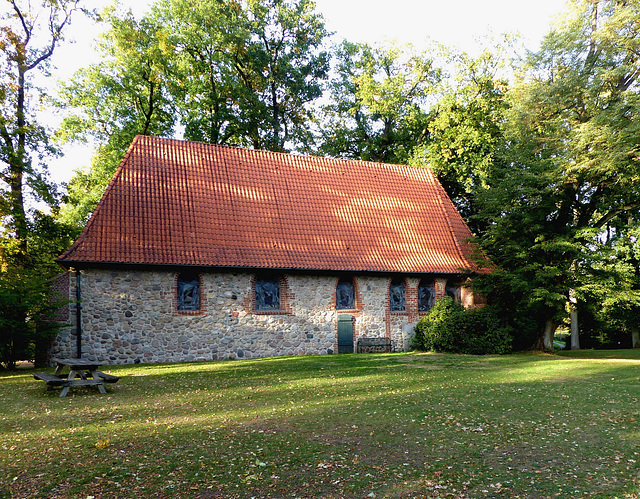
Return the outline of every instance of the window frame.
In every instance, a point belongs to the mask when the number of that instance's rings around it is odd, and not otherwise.
[[[422,278],[418,283],[417,292],[417,303],[418,313],[422,314],[426,314],[432,309],[435,304],[436,298],[436,290],[435,281]],[[430,293],[430,298],[428,301],[428,308],[425,309],[421,308],[421,299],[420,292],[421,288],[427,288]],[[422,283],[427,283],[428,281],[428,285]]]
[[[407,313],[407,289],[406,280],[402,278],[394,278],[390,280],[389,285],[388,293],[389,299],[389,309],[391,313]],[[394,308],[394,302],[392,292],[393,288],[397,287],[401,286],[402,290],[401,295],[401,308]]]
[[[175,296],[176,304],[175,308],[178,313],[183,314],[198,314],[203,312],[202,285],[201,275],[199,273],[185,272],[180,272],[176,274]],[[185,305],[183,293],[184,293],[184,283],[197,283],[195,287],[196,291],[194,294],[196,298],[196,304],[189,304]]]
[[[335,309],[341,311],[352,310],[356,310],[357,304],[357,299],[356,286],[353,278],[339,278],[335,286]],[[349,284],[351,287],[352,294],[351,298],[352,302],[347,305],[352,305],[347,307],[339,307],[339,295],[338,295],[340,283]]]
[[[253,308],[254,312],[263,313],[280,313],[284,312],[283,303],[283,287],[280,276],[267,276],[263,275],[261,276],[255,276],[254,284],[252,289],[253,297]],[[258,294],[261,281],[263,283],[271,282],[277,284],[277,308],[272,306],[264,307],[259,306]]]

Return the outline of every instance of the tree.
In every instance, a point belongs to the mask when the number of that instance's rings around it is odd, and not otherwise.
[[[42,162],[45,156],[53,153],[46,128],[38,122],[35,112],[40,93],[33,85],[33,74],[39,72],[48,74],[51,58],[62,37],[74,11],[79,9],[79,0],[41,1],[32,6],[31,2],[21,2],[17,0],[7,0],[0,30],[0,46],[3,56],[0,62],[0,151],[1,171],[0,213],[4,218],[5,236],[12,239],[13,257],[20,263],[24,262],[28,251],[27,244],[29,229],[26,202],[27,195],[31,194],[37,200],[53,203],[52,185],[46,180],[46,167]]]
[[[598,278],[586,285],[580,309],[588,320],[581,322],[581,334],[586,341],[588,347],[609,347],[619,344],[640,348],[640,329],[637,319],[640,312],[640,225],[630,216],[625,225],[621,219],[607,229],[606,235],[597,241],[599,258],[595,267],[598,273]]]
[[[67,304],[65,300],[52,293],[52,280],[61,271],[53,259],[60,254],[72,243],[75,234],[72,227],[59,223],[54,216],[36,211],[30,221],[27,243],[28,253],[26,261],[21,260],[22,265],[17,265],[14,258],[5,259],[0,275],[0,365],[9,370],[14,369],[18,360],[34,360],[37,367],[41,367],[47,365],[50,342],[64,324],[53,319],[60,306]],[[16,241],[12,239],[4,239],[1,247],[6,255],[13,255]]]
[[[491,176],[491,194],[484,197],[484,216],[488,229],[481,241],[488,254],[501,269],[498,273],[527,305],[535,309],[541,321],[536,347],[552,350],[553,334],[572,292],[578,297],[595,277],[595,263],[599,258],[597,242],[609,224],[632,215],[637,217],[640,206],[638,150],[640,143],[638,85],[640,70],[640,10],[638,1],[606,0],[574,0],[572,14],[546,37],[540,51],[532,56],[523,76],[509,92],[510,109],[505,120],[503,161]]]
[[[245,22],[250,35],[250,43],[234,53],[234,65],[244,89],[245,98],[242,105],[242,111],[245,116],[245,132],[254,148],[281,151],[307,147],[311,139],[309,122],[313,120],[310,106],[322,93],[322,83],[327,77],[329,66],[329,54],[321,48],[327,34],[322,16],[315,12],[315,3],[310,0],[249,0],[245,13]]]
[[[2,24],[0,28],[0,46],[3,56],[0,60],[0,160],[0,215],[2,219],[2,230],[0,234],[0,363],[11,369],[19,359],[30,358],[47,343],[57,326],[45,319],[57,306],[49,298],[49,280],[58,271],[53,265],[53,259],[70,241],[65,234],[66,228],[56,223],[52,217],[32,207],[36,201],[44,202],[55,210],[57,201],[55,186],[48,181],[45,159],[56,152],[49,137],[49,130],[38,120],[37,108],[44,95],[35,85],[35,74],[49,75],[52,55],[59,44],[74,12],[80,10],[79,0],[66,0],[31,2],[8,0],[2,13]]]
[[[414,54],[409,46],[403,49],[393,45],[382,48],[373,48],[366,44],[357,44],[344,41],[337,51],[337,75],[330,84],[330,103],[323,108],[324,118],[320,134],[321,142],[318,152],[330,156],[384,162],[407,163],[413,148],[426,138],[427,116],[426,112],[427,100],[435,91],[440,72],[434,68],[432,60],[424,54]]]
[[[74,109],[64,120],[59,134],[62,140],[94,141],[99,146],[88,171],[76,171],[68,185],[60,220],[81,228],[93,211],[135,135],[163,135],[172,133],[175,120],[167,93],[166,62],[168,49],[165,42],[166,36],[160,26],[147,18],[137,21],[129,11],[120,17],[113,7],[103,13],[103,19],[111,25],[110,30],[101,36],[98,48],[101,54],[101,62],[79,71],[70,82],[62,87],[58,106]]]
[[[427,167],[434,172],[463,217],[475,234],[483,231],[476,216],[479,208],[477,199],[479,192],[488,189],[487,179],[490,175],[502,140],[501,126],[507,106],[505,96],[508,87],[506,78],[502,73],[506,64],[505,54],[510,45],[509,41],[493,51],[485,50],[475,59],[464,53],[456,53],[451,56],[447,65],[454,68],[452,76],[443,80],[442,96],[429,112],[427,139],[413,149],[410,164]]]
[[[174,104],[174,109],[184,130],[185,139],[210,143],[249,146],[242,123],[244,119],[242,102],[245,98],[245,90],[235,68],[236,53],[243,53],[250,40],[248,27],[243,19],[243,11],[239,2],[210,0],[195,3],[185,0],[164,0],[155,5],[152,16],[156,24],[163,26],[167,34],[165,42],[167,49],[167,75],[168,91]]]

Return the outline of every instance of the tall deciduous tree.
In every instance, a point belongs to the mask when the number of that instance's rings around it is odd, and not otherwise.
[[[329,66],[329,54],[321,48],[327,35],[322,16],[315,11],[315,3],[311,0],[247,0],[246,16],[247,28],[250,34],[250,43],[234,54],[235,68],[244,87],[243,113],[246,113],[246,132],[254,148],[281,151],[308,146],[311,139],[309,123],[312,119],[311,103],[322,95],[322,82],[327,78]]]
[[[2,14],[0,30],[0,47],[2,55],[0,62],[0,180],[1,186],[0,213],[4,219],[5,235],[12,240],[13,253],[19,264],[24,264],[28,250],[27,245],[29,226],[26,205],[27,193],[31,193],[36,199],[53,202],[52,188],[46,179],[46,167],[42,162],[45,156],[53,152],[46,128],[38,122],[35,112],[41,94],[34,84],[33,75],[38,72],[47,74],[52,56],[60,41],[74,11],[78,10],[79,0],[67,0],[32,2],[13,0],[5,0]]]
[[[91,214],[135,135],[171,135],[175,121],[167,91],[167,54],[166,33],[161,26],[146,18],[139,21],[129,12],[121,16],[111,7],[102,17],[112,26],[100,39],[98,46],[102,61],[78,72],[61,90],[60,106],[73,108],[74,112],[65,118],[60,134],[64,140],[91,140],[98,145],[90,170],[77,170],[69,183],[61,219],[81,227]]]
[[[243,52],[249,41],[249,31],[243,20],[243,10],[241,4],[235,1],[205,0],[195,3],[188,0],[163,0],[154,7],[152,16],[156,23],[163,26],[167,34],[165,42],[167,49],[167,76],[168,90],[174,105],[176,117],[184,128],[185,139],[217,144],[241,145],[250,146],[242,129],[244,91],[242,83],[235,69],[236,54]]]
[[[572,14],[546,37],[541,50],[533,56],[524,76],[510,92],[511,109],[507,116],[504,163],[496,171],[491,181],[492,193],[485,198],[485,212],[490,229],[482,241],[489,254],[529,305],[536,308],[542,321],[537,343],[538,348],[552,349],[552,340],[558,318],[563,315],[572,289],[579,298],[581,289],[590,282],[598,241],[607,225],[620,218],[636,217],[640,208],[640,155],[640,107],[638,80],[640,73],[640,3],[636,0],[574,0]]]
[[[475,216],[478,212],[478,194],[488,188],[487,178],[491,175],[494,163],[498,160],[498,151],[502,141],[501,126],[506,108],[505,96],[508,86],[504,74],[507,61],[505,54],[511,44],[505,43],[490,51],[485,49],[478,57],[472,57],[465,53],[455,53],[450,56],[448,66],[453,69],[450,77],[443,80],[441,97],[430,110],[429,115],[427,139],[413,149],[411,160],[412,165],[429,167],[436,175],[460,212],[475,234],[482,230]]]
[[[49,76],[52,57],[74,12],[80,9],[78,0],[35,1],[5,0],[1,14],[0,37],[0,213],[2,219],[0,234],[0,363],[6,368],[13,368],[17,360],[32,358],[37,349],[46,352],[49,337],[55,332],[57,325],[45,319],[55,308],[49,297],[49,279],[58,271],[53,265],[53,258],[70,243],[66,228],[55,222],[53,217],[33,208],[34,201],[43,201],[51,206],[56,204],[55,187],[47,180],[46,157],[55,153],[49,138],[49,131],[38,119],[37,112],[43,93],[35,84],[35,75]]]
[[[344,41],[337,51],[337,75],[330,84],[331,102],[323,108],[325,118],[322,124],[320,153],[338,157],[387,162],[406,163],[414,147],[427,137],[427,100],[433,95],[440,73],[426,54],[414,54],[410,47],[402,48],[394,45],[378,48],[374,48],[366,44],[357,44]]]

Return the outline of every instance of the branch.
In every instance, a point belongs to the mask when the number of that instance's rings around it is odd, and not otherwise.
[[[15,11],[19,18],[24,31],[26,36],[25,45],[25,47],[28,43],[30,39],[31,35],[31,30],[28,26],[24,17],[21,11],[17,5],[16,4],[15,0],[11,0],[11,3]]]
[[[588,204],[581,214],[578,221],[578,225],[582,226],[587,224],[596,210],[596,205],[600,198],[604,193],[604,184],[600,182],[597,186],[595,191],[592,195]]]
[[[9,156],[9,161],[6,161],[9,163],[11,157],[15,156],[15,151],[11,136],[9,132],[6,127],[4,122],[0,122],[0,136],[4,140],[7,151],[7,156]],[[6,175],[0,174],[0,179],[1,179],[8,184],[10,180],[10,176]]]
[[[640,208],[640,201],[622,206],[616,209],[611,211],[602,217],[596,222],[595,227],[600,228],[607,224],[617,216],[625,212],[636,209]]]
[[[55,21],[55,7],[51,6],[49,25],[49,28],[51,36],[51,44],[45,51],[30,64],[26,66],[26,71],[32,70],[45,60],[49,59],[52,55],[63,30],[70,20],[72,14],[77,8],[78,0],[73,3],[73,7],[68,11],[64,11],[65,16],[62,22],[59,26],[55,26],[54,19]]]

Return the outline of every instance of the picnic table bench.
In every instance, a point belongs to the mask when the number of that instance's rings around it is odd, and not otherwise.
[[[356,343],[356,353],[383,353],[395,351],[393,340],[385,337],[360,337]]]
[[[33,377],[38,380],[41,380],[46,382],[48,386],[62,386],[65,382],[65,380],[58,377],[52,374],[46,373],[33,373]]]
[[[53,359],[57,366],[54,374],[44,373],[33,373],[34,379],[45,381],[48,389],[56,387],[62,387],[62,391],[59,397],[64,397],[68,394],[70,387],[81,386],[96,386],[101,393],[106,393],[103,383],[115,383],[121,379],[117,376],[99,371],[100,363],[93,361],[89,361],[82,359]],[[66,377],[62,375],[62,371],[68,367],[70,371]]]

